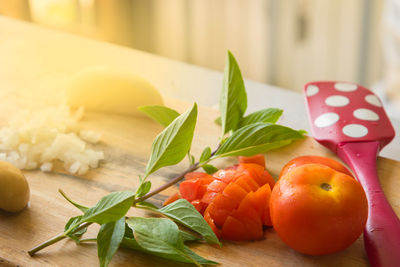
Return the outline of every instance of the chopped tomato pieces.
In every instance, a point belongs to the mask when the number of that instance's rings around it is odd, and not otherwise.
[[[181,182],[179,190],[181,197],[189,201],[204,217],[217,236],[225,239],[241,241],[250,240],[256,240],[263,237],[263,226],[271,226],[271,221],[269,211],[269,202],[271,194],[271,189],[274,185],[275,181],[265,168],[265,162],[263,154],[250,157],[239,157],[240,163],[218,171],[211,176],[205,173],[197,172],[189,173],[185,175],[185,180]]]
[[[260,154],[258,154],[256,155],[247,157],[243,156],[240,156],[238,157],[239,163],[252,163],[257,164],[265,168],[266,166],[264,155]]]

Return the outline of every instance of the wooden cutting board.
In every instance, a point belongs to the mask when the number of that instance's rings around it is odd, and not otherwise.
[[[31,199],[29,207],[17,214],[0,213],[0,266],[98,266],[97,249],[95,244],[76,245],[72,240],[64,240],[42,251],[32,258],[26,253],[29,249],[61,232],[69,217],[79,215],[79,211],[64,200],[58,192],[59,188],[63,189],[71,198],[84,205],[93,205],[103,196],[112,191],[135,189],[138,182],[138,175],[143,173],[149,156],[152,140],[163,129],[158,124],[144,117],[133,117],[88,113],[80,123],[83,128],[97,131],[102,134],[102,142],[95,147],[105,151],[105,159],[100,168],[92,170],[84,176],[68,175],[60,168],[50,174],[37,171],[25,171],[31,190]],[[287,247],[278,237],[272,228],[265,230],[265,239],[257,242],[225,242],[222,248],[202,244],[191,247],[200,255],[219,262],[224,266],[368,266],[361,238],[346,250],[333,255],[315,257],[302,255]],[[306,154],[329,156],[335,158],[333,154],[310,138],[306,138],[282,149],[266,154],[267,168],[275,178],[284,164],[294,157]],[[220,131],[219,127],[212,122],[219,115],[216,110],[200,107],[198,121],[192,151],[198,157],[204,147],[209,144],[214,148],[217,143]],[[378,163],[379,175],[385,192],[396,213],[400,216],[400,180],[397,174],[400,172],[400,162],[379,158]],[[109,266],[186,266],[130,250],[119,249]],[[177,166],[163,168],[150,177],[154,189],[185,168],[187,159]],[[171,188],[152,198],[150,201],[158,205],[169,195],[178,189]],[[167,104],[181,112],[189,108],[190,104],[170,100]],[[217,162],[217,166],[222,167],[234,163],[236,159],[227,159]],[[94,230],[88,232],[87,237],[94,237]],[[144,215],[138,211],[132,211],[132,215]]]

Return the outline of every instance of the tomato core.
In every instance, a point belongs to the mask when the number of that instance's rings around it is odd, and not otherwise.
[[[320,186],[323,190],[327,191],[331,191],[332,190],[332,186],[330,184],[326,183],[322,183]]]

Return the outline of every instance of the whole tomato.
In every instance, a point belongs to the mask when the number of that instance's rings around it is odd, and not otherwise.
[[[361,185],[353,178],[341,172],[320,164],[306,164],[289,171],[279,179],[272,192],[270,200],[270,208],[272,224],[280,238],[289,246],[302,253],[312,255],[319,255],[333,253],[344,249],[350,245],[360,236],[367,221],[368,211],[367,199]]]
[[[307,164],[315,163],[317,164],[321,164],[329,167],[335,170],[343,173],[353,177],[353,176],[349,170],[342,164],[337,161],[330,158],[318,156],[313,156],[308,155],[304,156],[301,156],[293,159],[288,162],[283,168],[280,173],[280,177],[281,177],[295,168]]]

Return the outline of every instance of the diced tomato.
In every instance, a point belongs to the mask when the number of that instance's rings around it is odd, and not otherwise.
[[[225,183],[222,181],[216,179],[210,183],[207,187],[207,191],[218,192],[222,192],[225,188],[227,185],[227,183]]]
[[[206,209],[207,205],[199,200],[195,200],[190,203],[196,208],[196,209],[199,213],[203,214],[204,210]]]
[[[247,229],[247,234],[241,238],[244,238],[241,240],[257,240],[262,238],[263,234],[263,229],[262,225],[261,220],[258,215],[254,208],[250,207],[249,209],[243,210],[236,210],[236,211],[232,213],[232,218],[233,217],[239,220],[244,224],[246,229]]]
[[[258,154],[256,155],[247,157],[243,156],[239,156],[238,159],[239,163],[252,163],[257,164],[263,167],[264,168],[266,167],[264,155],[262,154]]]
[[[271,189],[272,190],[275,184],[275,180],[274,179],[267,170],[265,170],[262,175],[263,180],[267,181],[265,182],[268,183]]]
[[[163,206],[165,206],[172,203],[177,200],[181,198],[180,194],[178,193],[176,193],[170,196],[163,202]]]
[[[258,155],[251,157],[241,157],[239,164],[217,171],[213,176],[204,173],[196,172],[189,173],[185,176],[186,180],[180,183],[180,192],[181,196],[191,202],[196,209],[202,214],[207,222],[219,238],[220,237],[231,240],[256,240],[262,238],[263,234],[263,225],[271,225],[271,221],[269,211],[269,201],[271,193],[271,188],[274,186],[275,182],[271,175],[265,169],[265,161],[263,155]],[[178,196],[171,196],[172,200]]]
[[[197,199],[201,199],[207,190],[208,185],[215,180],[212,178],[206,177],[208,178],[194,178],[181,182],[180,186],[179,187],[180,193],[182,197],[190,202]]]
[[[261,223],[254,221],[248,217],[247,217],[249,213],[240,212],[236,212],[235,215],[228,216],[222,228],[221,237],[225,239],[240,241],[256,240],[261,239],[263,235],[263,231]],[[249,212],[256,212],[253,210]]]
[[[218,238],[222,237],[221,236],[221,230],[219,230],[215,224],[213,219],[211,217],[208,211],[208,207],[204,212],[204,218],[211,228]]]
[[[261,186],[265,184],[265,182],[261,177],[264,171],[264,168],[261,166],[256,164],[248,163],[243,163],[239,164],[237,171],[241,172],[246,173],[257,182],[259,186]]]
[[[250,192],[253,191],[249,184],[246,182],[244,178],[241,177],[239,178],[235,181],[235,183],[243,188],[246,192]]]
[[[190,172],[185,175],[185,179],[188,180],[198,178],[212,178],[212,176],[206,173],[200,172]]]
[[[222,227],[225,222],[227,217],[230,215],[231,211],[232,210],[221,209],[223,208],[216,208],[218,207],[212,204],[214,203],[211,203],[208,207],[210,208],[209,212],[210,216],[214,221],[215,225],[219,226],[217,227]]]
[[[197,198],[197,194],[200,184],[198,179],[197,178],[195,179],[186,180],[180,183],[179,190],[182,197],[190,202],[196,199]]]
[[[259,218],[261,218],[263,214],[264,210],[264,204],[261,208],[259,205],[255,205],[256,201],[257,202],[255,194],[255,192],[249,192],[246,196],[241,202],[238,208],[238,210],[245,210],[249,208],[254,208],[257,213]]]
[[[224,194],[220,193],[214,198],[214,199],[212,203],[216,209],[224,209],[229,210],[229,211],[237,208],[240,203],[240,200],[236,200],[226,196]],[[210,212],[211,214],[211,209]]]
[[[219,192],[207,191],[204,195],[201,200],[201,202],[205,203],[206,205],[210,204],[215,197],[218,193]]]
[[[265,185],[255,192],[255,201],[252,206],[258,207],[262,209],[262,215],[261,217],[263,225],[270,226],[272,226],[272,224],[270,216],[269,205],[271,193],[271,190],[269,184],[265,184]]]
[[[236,180],[237,174],[236,168],[234,169],[224,169],[220,170],[215,173],[214,173],[213,177],[222,181],[226,183],[229,183],[235,180]]]
[[[220,193],[219,193],[210,204],[209,207],[208,205],[210,215],[214,220],[215,224],[219,226],[222,226],[226,219],[230,214],[232,210],[236,209],[238,205],[239,204],[234,202],[229,198]]]
[[[247,174],[244,173],[239,176],[238,180],[241,179],[242,179],[248,184],[252,191],[257,191],[259,187],[259,186],[254,180],[254,179]]]
[[[224,239],[238,241],[243,241],[243,237],[247,236],[248,232],[244,224],[239,220],[230,216],[228,216],[222,228],[221,237]]]
[[[232,203],[237,203],[237,206],[247,194],[247,192],[241,187],[234,182],[227,185],[227,186],[223,191],[223,195],[231,199]]]
[[[207,191],[208,187],[209,184],[212,183],[215,179],[210,176],[210,177],[203,178],[199,179],[199,187],[197,193],[197,199],[201,199]]]

